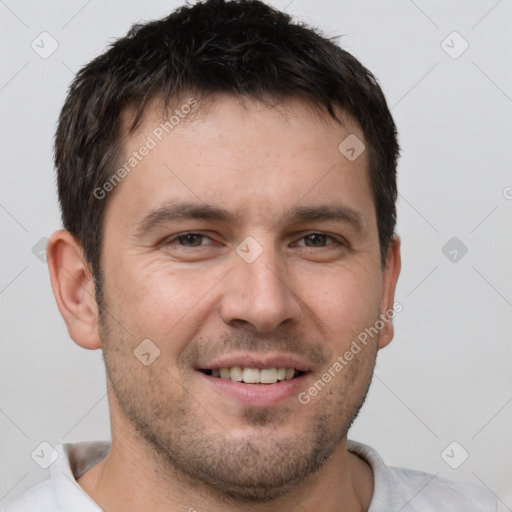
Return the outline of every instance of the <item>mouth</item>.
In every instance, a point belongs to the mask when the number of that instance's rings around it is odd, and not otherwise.
[[[224,403],[232,400],[245,407],[269,407],[281,405],[297,396],[307,385],[314,374],[315,369],[309,362],[294,354],[272,352],[264,353],[247,353],[227,354],[214,360],[202,360],[195,369],[208,393],[213,393],[215,401],[219,400]]]
[[[269,385],[284,381],[295,379],[305,374],[306,372],[293,368],[281,367],[260,368],[250,367],[233,366],[231,367],[226,367],[207,369],[199,369],[202,373],[208,376],[220,379],[248,384],[258,384]]]

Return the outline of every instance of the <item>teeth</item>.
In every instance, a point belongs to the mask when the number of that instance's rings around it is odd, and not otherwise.
[[[277,369],[275,368],[272,368],[268,369],[264,369],[260,370],[260,382],[265,384],[269,384],[276,383],[277,381]]]
[[[231,380],[235,381],[240,382],[243,380],[243,371],[241,367],[237,366],[231,368],[230,372],[230,376]]]
[[[243,373],[243,381],[246,383],[259,383],[260,381],[260,372],[258,369],[252,368],[244,368]]]
[[[256,368],[235,366],[230,368],[226,367],[212,370],[212,376],[239,382],[254,384],[273,384],[279,381],[288,380],[292,379],[295,375],[296,371],[292,368],[282,368],[284,367],[274,368],[258,369]]]

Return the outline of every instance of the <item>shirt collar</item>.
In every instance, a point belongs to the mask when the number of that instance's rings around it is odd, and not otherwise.
[[[390,489],[391,488],[388,469],[383,460],[375,450],[369,446],[352,440],[347,440],[347,450],[359,456],[369,464],[372,470],[374,479],[374,492],[368,512],[389,512],[389,505],[392,505]]]
[[[78,478],[102,459],[108,454],[110,447],[110,442],[104,441],[100,442],[88,442],[60,444],[56,448],[58,456],[56,460],[51,467],[51,472],[52,492],[55,499],[60,510],[64,512],[101,512],[102,509],[91,499],[79,485],[76,480]]]

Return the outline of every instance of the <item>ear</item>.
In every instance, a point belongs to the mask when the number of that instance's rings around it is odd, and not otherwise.
[[[379,348],[383,348],[389,344],[393,338],[394,334],[394,330],[392,318],[394,317],[396,311],[402,310],[394,307],[394,298],[397,281],[400,273],[401,266],[400,243],[399,237],[395,235],[391,241],[388,249],[386,263],[382,275],[381,317],[384,319],[384,327],[381,329],[379,339]]]
[[[49,241],[46,253],[52,288],[60,312],[66,324],[70,337],[80,346],[91,350],[101,348],[98,326],[98,309],[95,297],[94,281],[80,244],[68,231],[60,230],[52,234]]]

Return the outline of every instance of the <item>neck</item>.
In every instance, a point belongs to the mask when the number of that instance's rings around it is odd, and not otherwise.
[[[356,512],[368,510],[373,493],[373,477],[371,469],[366,462],[347,450],[347,442],[345,437],[327,462],[321,469],[278,498],[266,503],[235,502],[229,498],[217,495],[214,490],[201,485],[171,467],[143,441],[128,430],[118,431],[112,434],[112,446],[109,454],[76,481],[104,512],[118,512],[126,510],[151,510],[155,512],[174,510],[221,512],[268,512],[272,510],[315,510],[323,512]]]

